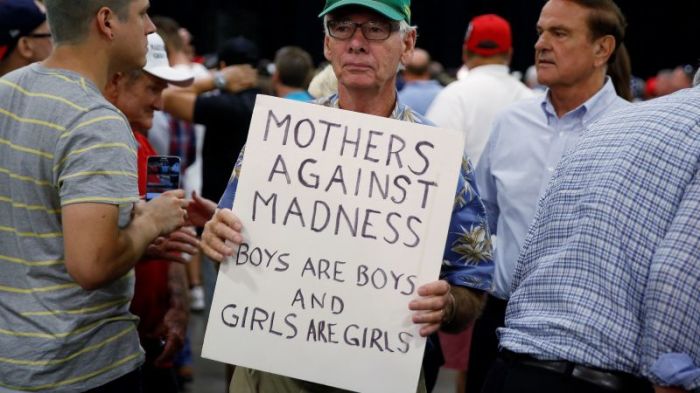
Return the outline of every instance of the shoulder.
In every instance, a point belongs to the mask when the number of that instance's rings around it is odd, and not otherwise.
[[[398,120],[400,120],[420,124],[430,126],[436,126],[436,124],[408,106],[404,104],[399,103],[399,115]]]
[[[700,87],[685,89],[670,95],[639,103],[629,103],[621,99],[623,103],[618,105],[616,109],[601,119],[598,123],[609,127],[616,127],[620,126],[634,128],[642,132],[646,130],[660,131],[665,129],[682,130],[697,129],[700,125],[700,119],[697,115],[700,111]],[[700,140],[700,133],[696,138]]]
[[[496,120],[504,120],[515,119],[525,117],[544,117],[542,106],[543,97],[541,96],[535,95],[515,101],[505,107],[497,113]]]
[[[467,78],[455,81],[449,84],[442,89],[438,96],[441,97],[457,97],[463,94],[471,83],[471,81]]]

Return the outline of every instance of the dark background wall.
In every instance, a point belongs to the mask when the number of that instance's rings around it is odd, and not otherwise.
[[[256,41],[260,47],[263,57],[272,58],[276,49],[285,45],[298,45],[310,52],[317,63],[323,61],[321,21],[316,17],[323,7],[324,0],[151,0],[151,15],[166,15],[174,18],[194,34],[197,50],[201,53],[212,53],[225,38],[241,34]],[[513,69],[523,71],[532,63],[535,38],[535,25],[544,0],[412,0],[413,23],[419,27],[418,46],[425,48],[448,69],[459,67],[461,62],[461,47],[468,22],[473,16],[485,13],[497,13],[510,21],[514,34],[514,50]],[[642,77],[652,76],[660,69],[687,64],[697,66],[700,61],[700,0],[667,0],[663,1],[617,0],[618,4],[626,16],[629,24],[626,42],[632,61],[633,74]]]

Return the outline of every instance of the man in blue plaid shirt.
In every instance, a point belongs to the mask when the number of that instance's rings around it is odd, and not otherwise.
[[[499,330],[502,357],[492,371],[483,392],[680,392],[700,390],[700,141],[700,85],[669,96],[618,110],[588,128],[576,147],[562,158],[547,191],[543,195],[517,265],[506,315],[506,327]]]

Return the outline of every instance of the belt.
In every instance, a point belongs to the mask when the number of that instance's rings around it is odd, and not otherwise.
[[[573,378],[590,383],[597,386],[606,388],[612,391],[618,392],[631,391],[651,391],[652,386],[648,381],[623,372],[609,371],[589,367],[565,361],[540,360],[526,354],[516,353],[508,350],[502,349],[500,355],[507,361],[525,366],[533,367],[543,369],[558,374],[569,375]]]

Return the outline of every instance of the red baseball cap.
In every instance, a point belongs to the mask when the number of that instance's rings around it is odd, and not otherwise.
[[[493,14],[485,14],[473,18],[470,23],[465,36],[464,49],[465,49],[478,55],[486,57],[508,52],[511,48],[512,44],[511,28],[509,23],[504,19],[497,15]]]

